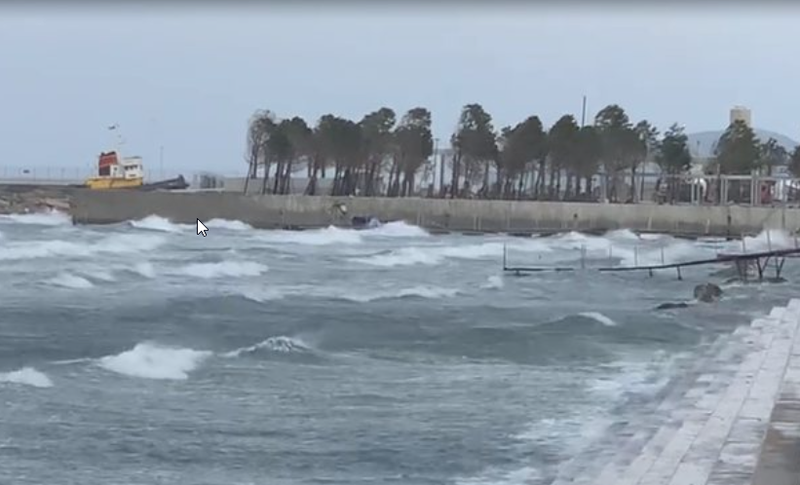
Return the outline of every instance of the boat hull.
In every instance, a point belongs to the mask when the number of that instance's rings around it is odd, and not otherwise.
[[[123,188],[130,188],[141,187],[143,184],[143,178],[129,178],[127,179],[123,178],[101,177],[93,177],[88,179],[87,179],[85,184],[89,189],[101,190]]]

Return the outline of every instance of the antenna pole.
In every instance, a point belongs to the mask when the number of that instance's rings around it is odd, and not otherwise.
[[[581,124],[581,128],[585,127],[585,122],[586,108],[587,98],[585,94],[583,97],[582,104]]]

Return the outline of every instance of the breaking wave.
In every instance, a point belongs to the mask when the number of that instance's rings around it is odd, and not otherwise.
[[[81,272],[88,278],[105,282],[110,282],[117,281],[111,271],[102,269],[94,269]]]
[[[446,246],[413,246],[390,250],[369,256],[350,258],[351,261],[372,266],[385,267],[420,265],[437,265],[449,259],[475,260],[488,259],[499,259],[503,257],[504,247],[527,253],[548,253],[553,250],[546,244],[537,239],[521,242],[515,241],[505,244],[501,242],[489,242],[477,244]]]
[[[323,246],[335,244],[358,244],[362,242],[362,237],[358,231],[330,226],[330,227],[322,229],[295,231],[282,230],[276,231],[265,231],[257,237],[267,243],[308,245],[311,246]]]
[[[630,395],[653,395],[660,391],[668,384],[670,376],[675,375],[677,371],[676,367],[685,356],[684,354],[674,354],[670,355],[665,352],[656,352],[651,360],[645,361],[632,361],[622,360],[603,367],[615,370],[615,374],[602,378],[593,379],[589,384],[590,391],[600,395],[604,395],[616,401]]]
[[[53,386],[53,383],[47,375],[31,367],[23,367],[21,369],[5,373],[0,373],[0,382],[5,383],[18,384],[41,388],[48,388]]]
[[[151,215],[139,220],[129,221],[130,225],[135,228],[148,230],[152,231],[167,232],[171,233],[182,232],[193,229],[190,225],[174,223],[167,219],[156,215]]]
[[[377,236],[391,238],[417,238],[430,237],[430,234],[422,228],[407,223],[403,221],[396,221],[392,222],[389,222],[375,228],[369,229],[362,231],[366,236]]]
[[[73,225],[70,215],[56,210],[52,210],[48,211],[23,214],[16,214],[0,215],[0,221],[6,221],[21,224],[39,225],[48,226]]]
[[[748,236],[744,238],[744,244],[740,241],[732,241],[728,243],[728,250],[732,252],[757,252],[782,249],[789,249],[798,247],[800,243],[797,238],[786,231],[772,229],[770,230],[765,230],[753,237]]]
[[[92,288],[94,285],[87,279],[70,273],[64,272],[53,278],[46,281],[50,284],[61,287],[75,289],[85,289]]]
[[[212,219],[207,222],[206,226],[210,228],[217,228],[232,231],[244,231],[253,230],[254,228],[248,224],[237,220],[217,219]]]
[[[618,325],[615,321],[599,312],[583,312],[578,314],[578,316],[584,317],[595,321],[600,323],[605,326],[610,327],[615,327]]]
[[[258,276],[269,270],[268,267],[258,263],[246,261],[224,261],[213,263],[193,263],[185,266],[180,269],[180,273],[189,276],[206,279],[222,277],[237,277]]]
[[[135,345],[132,349],[93,360],[95,364],[106,370],[131,377],[161,380],[184,380],[206,360],[214,356],[215,352],[207,350],[198,350],[187,348],[167,346],[151,342],[143,342]],[[282,353],[300,353],[313,351],[312,347],[298,337],[277,336],[268,338],[254,345],[240,348],[227,352],[216,354],[224,358],[234,358],[263,350]],[[86,362],[88,359],[72,359],[74,360],[61,362],[62,364]]]
[[[384,224],[375,228],[359,230],[332,226],[321,229],[294,231],[281,230],[275,231],[264,231],[259,234],[259,239],[267,243],[282,244],[295,244],[313,246],[323,246],[339,244],[353,245],[362,244],[366,239],[415,238],[430,237],[429,233],[420,227],[408,224],[402,221],[397,221]]]
[[[298,296],[347,301],[359,303],[368,303],[374,301],[407,298],[437,299],[454,297],[461,292],[457,289],[425,285],[403,288],[360,291],[352,288],[326,287],[316,287],[308,285],[299,285],[295,286],[256,288],[245,288],[239,294],[249,300],[262,303],[294,296]]]
[[[246,354],[254,353],[263,350],[282,353],[310,352],[313,349],[299,337],[276,336],[269,338],[254,345],[240,348],[222,354],[223,357],[230,358],[234,358]]]
[[[481,289],[500,289],[504,287],[504,282],[501,276],[493,275],[488,277],[486,282],[481,285]]]
[[[170,347],[147,342],[137,344],[133,349],[98,359],[97,363],[104,369],[126,376],[153,379],[161,379],[182,380],[188,378],[188,373],[196,369],[206,358],[210,357],[213,353],[209,351],[200,351],[186,348]]]
[[[0,260],[13,260],[58,257],[90,257],[101,253],[112,254],[134,253],[151,251],[162,245],[164,241],[160,236],[146,235],[130,235],[115,234],[106,237],[94,243],[83,243],[61,240],[29,241],[8,243],[0,255]]]
[[[499,243],[485,243],[481,244],[458,246],[425,247],[415,246],[402,248],[363,258],[351,258],[352,261],[374,266],[387,267],[418,265],[437,265],[450,258],[457,259],[483,259],[502,256],[503,245]]]
[[[144,262],[139,262],[133,266],[132,271],[146,278],[153,278],[156,276],[156,272],[154,266],[151,262],[147,261],[142,261]]]

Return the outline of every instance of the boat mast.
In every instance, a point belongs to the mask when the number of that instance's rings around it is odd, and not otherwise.
[[[120,124],[116,123],[107,127],[112,137],[111,146],[112,151],[116,151],[119,158],[121,161],[121,150],[124,140],[121,133],[119,129],[119,125]]]

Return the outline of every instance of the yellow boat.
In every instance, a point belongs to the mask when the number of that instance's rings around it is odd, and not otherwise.
[[[98,171],[97,175],[89,178],[85,181],[85,186],[91,189],[102,189],[133,188],[143,186],[144,175],[141,157],[128,157],[121,160],[116,151],[100,153],[98,164]]]

